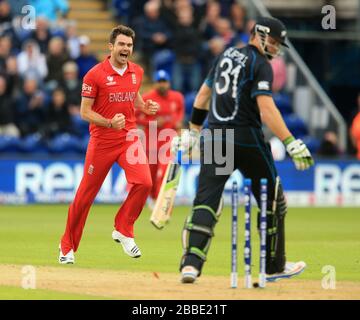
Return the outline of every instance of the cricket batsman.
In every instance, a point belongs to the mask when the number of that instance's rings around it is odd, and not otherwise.
[[[157,103],[151,100],[144,102],[139,92],[143,75],[143,68],[128,60],[132,54],[135,34],[131,28],[121,25],[111,30],[109,44],[110,56],[95,66],[85,75],[82,86],[81,117],[89,123],[90,138],[86,153],[83,177],[77,191],[74,199],[69,208],[66,228],[60,244],[59,264],[71,264],[75,262],[74,255],[78,248],[89,210],[106,176],[115,162],[125,171],[127,182],[132,185],[127,197],[115,216],[114,230],[111,237],[116,241],[121,244],[125,253],[134,258],[141,257],[141,252],[134,240],[134,224],[142,210],[152,186],[152,181],[145,153],[141,146],[140,140],[134,135],[136,130],[135,107],[150,115],[154,115],[159,107]],[[138,155],[126,151],[137,143]]]
[[[165,160],[170,158],[170,148],[165,147],[182,127],[185,109],[184,101],[184,97],[182,93],[171,89],[170,76],[167,71],[160,69],[154,73],[153,79],[154,83],[154,88],[143,94],[144,101],[150,99],[159,103],[159,109],[156,115],[148,115],[140,110],[136,110],[137,124],[144,128],[146,139],[146,153],[148,157],[153,184],[149,200],[151,210],[158,196],[159,192],[168,163]],[[164,129],[172,129],[172,135],[166,135],[166,139],[161,137],[162,133]],[[155,138],[151,136],[151,132],[156,134],[156,142],[154,143]],[[155,128],[150,128],[155,125]]]
[[[192,283],[200,276],[221,211],[224,186],[232,172],[238,169],[244,177],[252,180],[253,193],[259,206],[260,203],[260,178],[268,179],[266,271],[267,281],[274,281],[284,278],[289,278],[301,273],[307,265],[303,262],[287,262],[285,252],[285,219],[287,207],[281,182],[275,167],[269,144],[265,142],[262,127],[263,123],[283,142],[297,169],[304,170],[315,164],[307,147],[300,139],[296,139],[288,129],[272,98],[272,89],[273,73],[269,61],[280,53],[282,45],[286,47],[286,29],[282,22],[274,18],[267,17],[258,19],[252,30],[249,44],[243,48],[231,47],[227,49],[218,57],[198,93],[194,102],[189,131],[184,131],[181,136],[173,139],[172,149],[174,153],[179,148],[186,152],[198,143],[203,122],[207,116],[211,134],[210,138],[204,135],[200,145],[201,149],[201,165],[198,188],[191,213],[186,220],[182,236],[184,252],[180,266],[182,283]],[[215,144],[220,142],[226,151],[233,150],[233,168],[226,174],[217,174],[219,168],[224,166],[213,161],[204,161],[204,150],[215,150]],[[234,139],[226,141],[226,132],[229,128],[234,134]],[[215,133],[215,129],[220,130],[220,139]]]

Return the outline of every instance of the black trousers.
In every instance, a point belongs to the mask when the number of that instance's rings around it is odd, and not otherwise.
[[[217,207],[223,192],[225,183],[233,172],[238,169],[242,174],[246,178],[252,179],[252,191],[259,205],[260,201],[260,179],[265,177],[268,181],[268,210],[271,210],[275,192],[275,182],[278,175],[274,162],[269,144],[265,143],[263,134],[260,129],[251,128],[221,129],[209,129],[210,136],[204,135],[201,140],[201,166],[198,189],[196,197],[194,201],[194,205],[205,204],[211,207],[215,210]],[[230,133],[226,134],[226,130],[233,130],[233,140]],[[223,153],[221,157],[216,153],[221,148]],[[216,163],[221,158],[225,159],[225,163]]]
[[[210,207],[215,213],[218,208],[226,182],[234,170],[240,170],[243,176],[252,180],[252,192],[258,204],[260,204],[260,180],[265,177],[268,182],[267,220],[269,229],[273,232],[276,226],[276,235],[267,232],[267,263],[266,272],[269,274],[283,271],[285,264],[285,255],[284,214],[280,217],[273,210],[277,172],[271,152],[270,145],[266,143],[261,129],[251,128],[212,128],[201,138],[201,166],[197,193],[193,205],[192,218],[193,222],[200,221],[204,225],[214,227],[214,223],[206,223],[203,213],[197,213],[196,208],[200,206]],[[180,268],[185,265],[192,265],[201,271],[204,260],[193,254],[186,247]],[[193,230],[188,230],[190,234],[188,248],[201,246],[203,234],[198,234]],[[285,201],[280,183],[277,199],[281,198]],[[195,217],[201,215],[200,220]],[[210,244],[207,243],[207,251]]]

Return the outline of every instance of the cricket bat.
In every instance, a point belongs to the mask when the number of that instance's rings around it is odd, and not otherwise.
[[[171,216],[173,208],[176,195],[177,188],[180,180],[181,172],[181,167],[180,162],[175,159],[167,165],[166,170],[154,208],[151,215],[150,221],[156,228],[161,229],[164,227],[169,220]],[[177,159],[179,160],[179,154]]]

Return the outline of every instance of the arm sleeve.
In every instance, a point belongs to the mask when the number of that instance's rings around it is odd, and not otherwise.
[[[272,92],[273,72],[271,66],[268,62],[265,62],[255,67],[255,70],[253,82],[251,90],[251,98],[255,98],[257,96],[261,95],[265,95],[272,96]]]
[[[98,90],[98,86],[91,72],[88,72],[84,77],[82,87],[82,91],[81,96],[83,97],[92,98],[96,98]]]

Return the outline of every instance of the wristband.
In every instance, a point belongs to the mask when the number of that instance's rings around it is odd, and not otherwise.
[[[294,136],[289,136],[289,137],[283,140],[283,144],[286,146],[295,140]]]
[[[107,126],[108,128],[112,128],[112,126],[111,119],[107,119]]]
[[[193,124],[201,126],[206,118],[208,113],[208,110],[201,109],[197,108],[194,106],[192,110],[192,113],[190,122]]]

